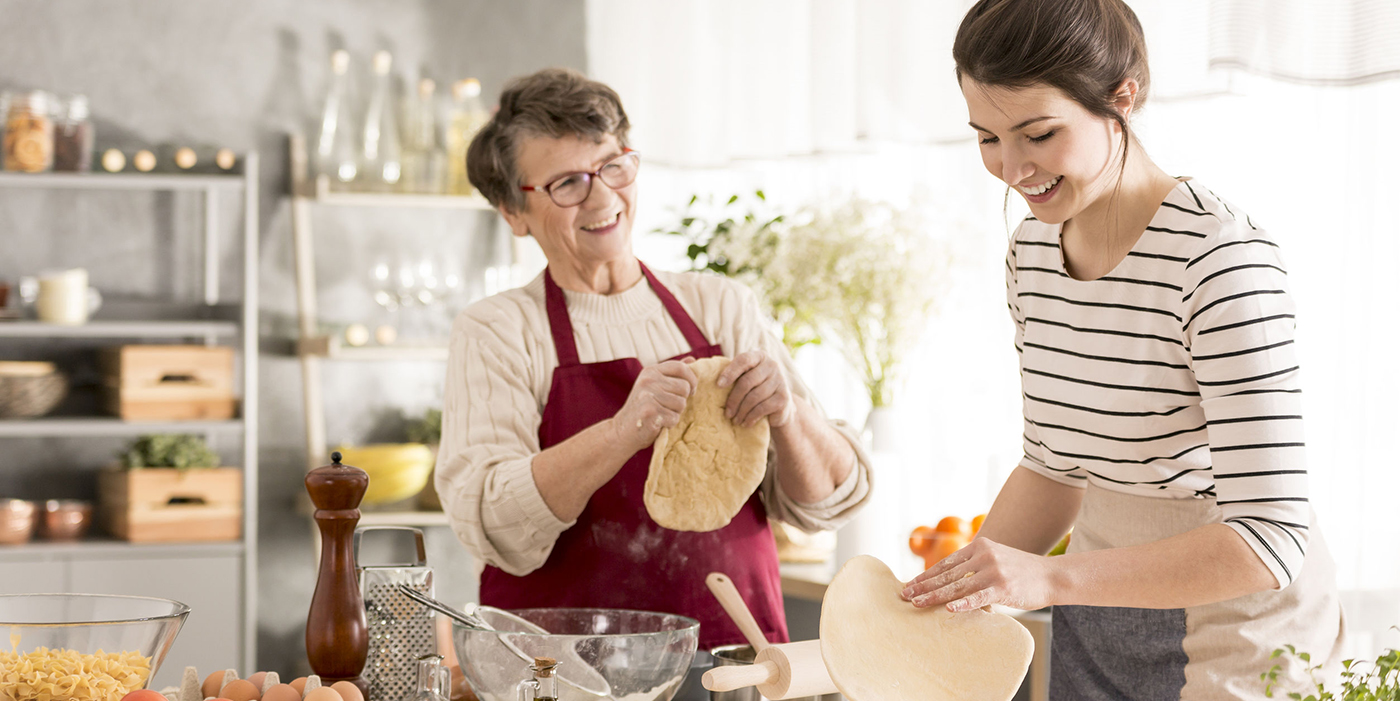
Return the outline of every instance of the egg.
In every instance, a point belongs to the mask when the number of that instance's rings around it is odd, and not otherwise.
[[[140,689],[129,693],[122,697],[121,701],[166,701],[165,697],[159,693],[148,689]]]
[[[259,690],[263,689],[264,682],[267,672],[256,672],[248,677],[247,680]]]
[[[220,692],[220,696],[231,701],[259,701],[261,694],[260,689],[248,680],[237,680],[225,685]]]
[[[305,694],[305,689],[308,679],[307,677],[300,677],[293,680],[289,685],[295,689],[299,695],[299,698]]]
[[[345,701],[341,695],[331,687],[322,687],[312,691],[305,696],[304,701]]]
[[[262,698],[262,701],[302,701],[302,694],[296,688],[289,684],[278,684],[269,688]]]
[[[344,701],[365,701],[363,694],[357,686],[351,682],[347,681],[341,681],[332,684],[330,688],[339,693]]]
[[[201,687],[201,693],[204,698],[218,697],[225,671],[220,670],[210,674],[203,681]]]

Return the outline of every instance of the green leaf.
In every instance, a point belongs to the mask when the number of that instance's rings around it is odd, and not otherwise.
[[[739,200],[739,196],[737,195],[732,195],[726,203],[726,206],[733,204]]]
[[[693,206],[697,202],[699,198],[698,194],[693,194],[688,203],[686,207]]]
[[[763,190],[761,189],[755,191],[755,195],[759,200],[766,201],[766,196]]]
[[[696,219],[695,217],[686,217],[681,220],[681,225],[684,227],[688,227],[692,226]]]

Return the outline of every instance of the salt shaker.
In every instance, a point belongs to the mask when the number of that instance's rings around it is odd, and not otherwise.
[[[517,688],[517,701],[558,701],[556,670],[559,662],[551,658],[543,658],[537,657],[529,669],[532,673],[532,678],[521,682]]]

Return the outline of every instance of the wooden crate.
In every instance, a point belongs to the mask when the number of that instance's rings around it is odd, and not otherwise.
[[[240,538],[243,500],[242,470],[238,468],[217,468],[180,470],[167,468],[109,469],[99,473],[99,493],[103,525],[111,535],[135,542],[221,541]]]
[[[129,345],[104,350],[101,357],[104,380],[104,405],[109,412],[127,420],[220,420],[232,418],[236,408],[233,371],[233,348],[224,346]]]

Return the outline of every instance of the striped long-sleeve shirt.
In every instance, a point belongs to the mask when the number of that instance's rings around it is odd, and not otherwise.
[[[1082,487],[1090,481],[1104,488],[1159,498],[1216,498],[1225,523],[1240,534],[1285,588],[1299,573],[1306,553],[1310,520],[1298,367],[1294,343],[1295,314],[1278,246],[1243,213],[1192,180],[1173,188],[1128,256],[1106,276],[1087,282],[1067,275],[1059,245],[1060,227],[1029,218],[1018,227],[1007,258],[1008,303],[1014,320],[1022,373],[1025,456],[1020,465],[1059,482]]]

